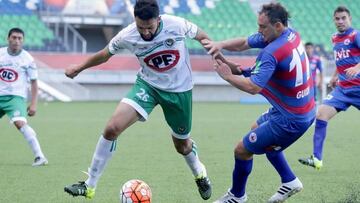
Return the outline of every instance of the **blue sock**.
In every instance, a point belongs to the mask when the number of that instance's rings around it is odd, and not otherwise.
[[[316,158],[320,160],[322,160],[322,157],[323,145],[326,137],[327,121],[316,119],[315,130],[313,138],[313,153]]]
[[[233,183],[232,187],[230,191],[236,197],[241,197],[245,194],[245,190],[247,179],[249,175],[251,172],[253,163],[253,159],[249,160],[243,160],[235,158],[235,166],[233,172]]]
[[[295,179],[296,177],[290,168],[288,164],[282,151],[280,152],[274,152],[266,153],[266,155],[268,159],[277,171],[281,178],[282,183],[286,183],[291,181]]]

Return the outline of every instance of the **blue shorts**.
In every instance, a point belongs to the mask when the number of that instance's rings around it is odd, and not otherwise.
[[[326,98],[324,99],[323,104],[334,107],[337,111],[346,111],[351,105],[355,107],[360,110],[360,96],[358,92],[356,95],[356,92],[350,93],[346,93],[348,94],[343,93],[339,87],[335,87],[335,88],[332,92],[328,94]]]
[[[315,118],[311,119],[311,121],[301,122],[289,119],[284,116],[279,112],[272,107],[268,112],[264,113],[257,121],[258,127],[250,132],[243,138],[243,142],[246,149],[254,154],[262,154],[274,151],[281,151],[285,149],[293,143],[299,138],[303,135],[310,126]]]

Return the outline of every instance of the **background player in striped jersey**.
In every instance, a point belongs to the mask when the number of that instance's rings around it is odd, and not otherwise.
[[[298,159],[300,163],[313,167],[318,170],[323,166],[322,159],[323,146],[326,136],[326,132],[328,121],[341,111],[345,111],[352,105],[360,110],[360,35],[359,31],[351,27],[351,17],[350,12],[345,6],[340,6],[335,9],[333,16],[333,19],[338,32],[332,36],[332,41],[334,46],[333,48],[336,66],[336,69],[330,81],[330,86],[334,88],[332,92],[327,96],[319,107],[316,118],[315,130],[313,138],[313,155],[307,158]]]
[[[206,34],[194,24],[182,18],[168,15],[159,15],[159,7],[156,0],[138,0],[135,5],[134,12],[135,22],[122,30],[112,39],[109,45],[79,65],[67,68],[65,75],[72,79],[85,69],[105,62],[122,49],[126,49],[135,54],[139,61],[141,67],[136,82],[126,97],[122,99],[100,137],[96,147],[91,165],[88,171],[89,177],[85,182],[75,183],[64,188],[67,193],[76,196],[84,196],[90,199],[94,197],[96,185],[107,163],[114,152],[117,138],[123,131],[139,120],[146,120],[151,112],[158,104],[162,107],[166,121],[171,129],[172,139],[176,149],[185,159],[194,176],[202,199],[209,199],[211,195],[211,185],[204,166],[199,159],[196,146],[190,136],[192,117],[192,93],[193,83],[189,55],[185,43],[185,38],[192,38],[198,41],[209,38]]]
[[[22,48],[25,35],[23,31],[19,28],[11,28],[8,33],[8,47],[4,47],[0,49],[0,119],[3,115],[7,114],[11,121],[22,134],[28,143],[35,157],[35,159],[32,165],[37,166],[46,165],[48,162],[43,153],[36,135],[36,133],[27,122],[26,116],[35,116],[37,105],[37,98],[38,90],[37,79],[38,75],[36,66],[33,58],[27,51]],[[31,89],[31,101],[29,106],[27,107],[26,101],[28,93],[28,81],[30,81]]]
[[[314,48],[314,44],[311,42],[307,42],[305,45],[305,50],[309,60],[311,74],[313,78],[314,94],[315,101],[321,101],[322,90],[323,82],[323,72],[322,63],[320,57],[314,53],[315,49]],[[316,98],[319,96],[320,99]],[[319,95],[318,93],[319,91]]]
[[[313,96],[312,80],[310,76],[309,63],[299,33],[287,27],[289,15],[285,8],[280,3],[270,3],[263,6],[259,13],[258,20],[259,32],[247,38],[239,38],[218,42],[204,41],[205,46],[213,56],[219,54],[221,49],[233,51],[241,51],[253,48],[262,48],[257,58],[254,67],[249,70],[239,70],[238,74],[242,73],[245,77],[233,74],[235,70],[216,59],[215,69],[222,78],[240,90],[253,94],[262,94],[272,105],[268,112],[263,114],[252,127],[251,131],[239,142],[234,151],[235,159],[235,165],[233,173],[232,186],[224,196],[216,201],[216,203],[241,203],[247,201],[247,196],[245,190],[247,179],[252,170],[253,154],[265,154],[270,162],[280,175],[282,184],[277,192],[267,202],[282,202],[292,195],[302,190],[303,185],[290,168],[282,152],[304,134],[315,118],[315,104]]]

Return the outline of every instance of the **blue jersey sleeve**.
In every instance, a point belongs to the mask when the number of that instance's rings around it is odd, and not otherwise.
[[[358,32],[357,31],[355,38],[355,44],[356,44],[359,49],[360,47],[360,33]]]
[[[248,68],[246,68],[242,70],[242,75],[245,77],[250,77],[251,76],[252,68],[250,67]]]
[[[277,64],[275,57],[271,54],[267,52],[263,51],[259,55],[256,61],[256,65],[252,72],[252,74],[250,78],[252,82],[262,88],[266,86],[267,83],[272,76],[276,68]]]
[[[264,39],[263,35],[259,33],[256,33],[248,37],[247,41],[249,46],[252,48],[262,48],[266,47],[267,43],[264,40]]]

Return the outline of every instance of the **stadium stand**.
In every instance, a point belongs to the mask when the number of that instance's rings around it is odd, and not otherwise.
[[[26,2],[28,1],[18,1],[2,0],[0,3],[0,46],[5,46],[7,43],[6,39],[8,32],[11,28],[16,27],[22,28],[25,32],[26,36],[25,45],[25,49],[31,50],[46,51],[54,51],[59,50],[59,47],[63,46],[55,38],[53,31],[48,28],[33,11],[28,8]]]
[[[209,34],[212,39],[219,40],[240,36],[246,36],[252,33],[257,29],[256,20],[256,16],[250,7],[248,1],[231,0],[221,1],[211,1],[207,0],[191,1],[169,1],[165,0],[160,2],[164,13],[174,13],[198,25]],[[188,46],[192,53],[198,54],[205,53],[200,44],[194,41],[188,40]],[[174,11],[172,12],[166,12],[168,11]]]
[[[283,3],[287,8],[289,10],[292,17],[291,20],[291,26],[298,30],[302,36],[303,41],[311,41],[315,43],[323,46],[325,50],[329,52],[332,50],[331,37],[336,31],[333,21],[333,12],[336,7],[340,5],[344,5],[351,9],[352,21],[354,28],[360,28],[360,12],[358,12],[360,9],[360,2],[356,0],[316,0],[318,1],[308,0],[297,1],[291,0],[279,0],[279,2]]]

